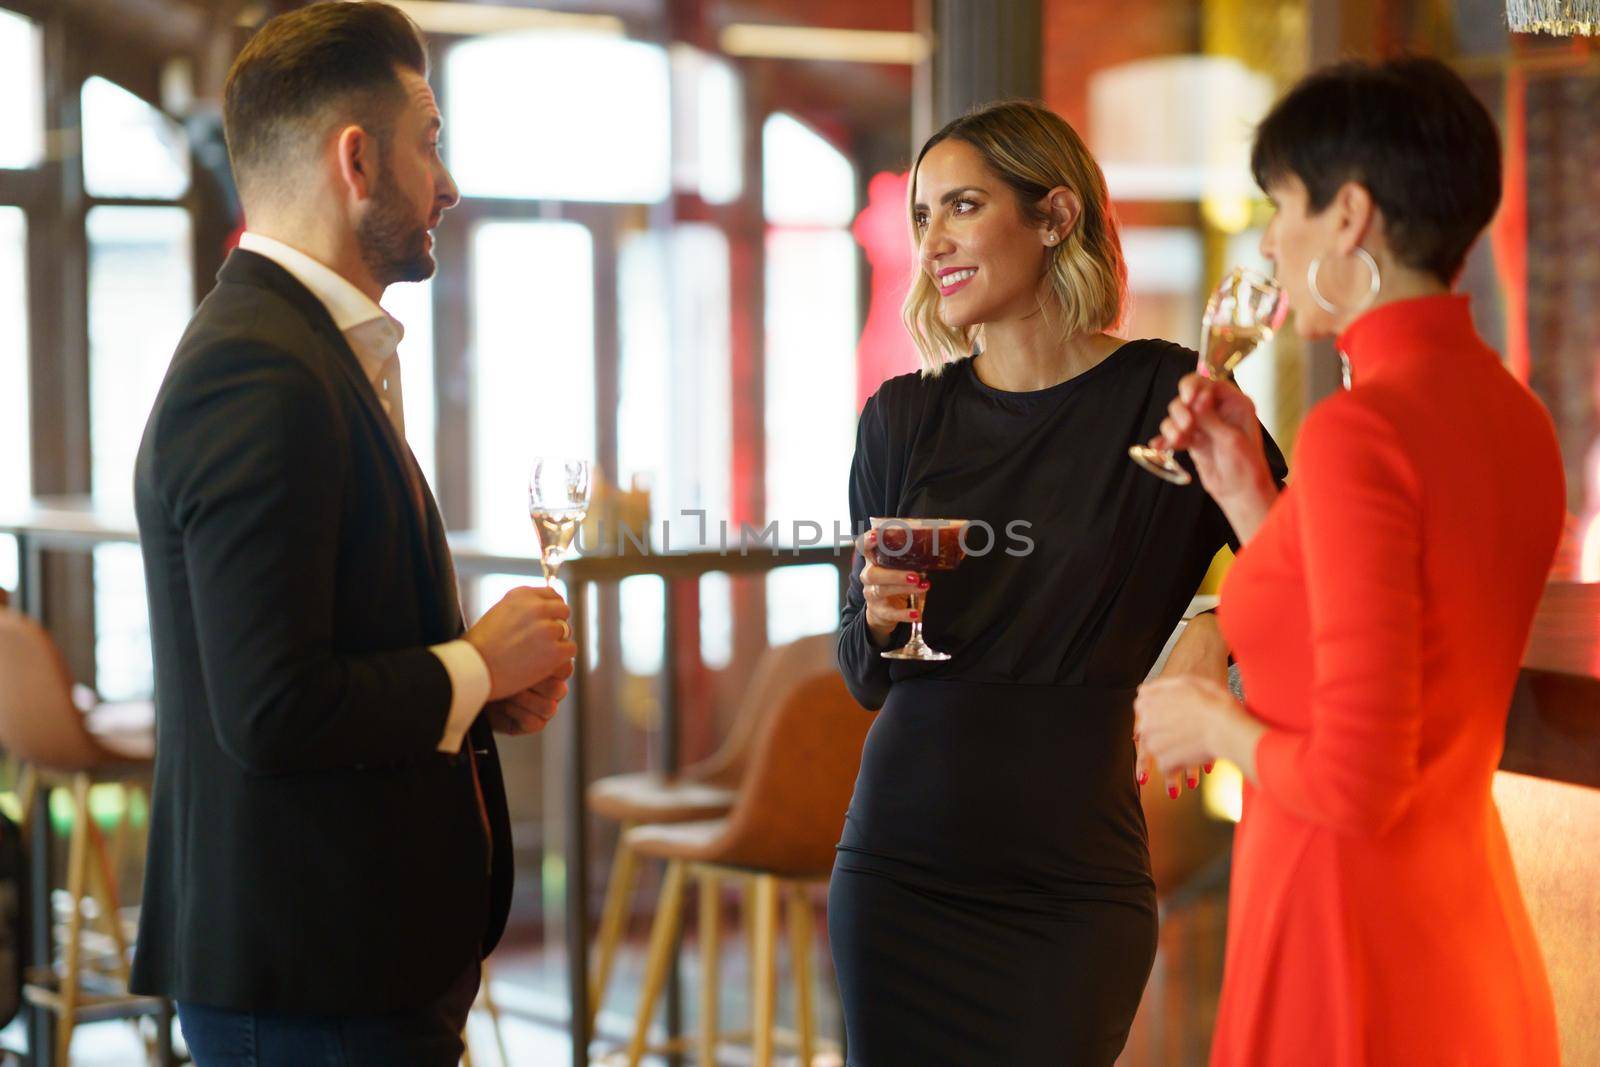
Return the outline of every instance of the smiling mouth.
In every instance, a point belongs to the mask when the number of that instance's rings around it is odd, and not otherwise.
[[[964,287],[977,273],[977,268],[966,268],[947,273],[939,277],[937,284],[941,295],[947,297]]]

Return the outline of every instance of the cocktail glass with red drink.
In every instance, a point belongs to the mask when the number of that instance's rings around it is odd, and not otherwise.
[[[880,567],[928,574],[955,569],[966,555],[961,536],[968,520],[946,519],[875,517],[870,522],[876,538],[866,546],[866,555],[870,561]],[[911,621],[911,636],[905,646],[880,653],[885,658],[933,662],[949,660],[952,656],[928,646],[922,638],[921,612]],[[909,594],[911,610],[917,610],[922,602],[915,591]]]

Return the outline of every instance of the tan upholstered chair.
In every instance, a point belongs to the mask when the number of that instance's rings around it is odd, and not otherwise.
[[[776,954],[780,895],[787,903],[801,1063],[809,1064],[815,1049],[812,991],[812,914],[807,886],[828,878],[859,765],[862,746],[874,716],[855,703],[830,663],[824,671],[798,678],[755,732],[747,770],[731,812],[720,819],[636,827],[625,835],[636,855],[667,860],[667,870],[652,930],[645,981],[626,1062],[636,1067],[647,1052],[681,1051],[696,1044],[702,1067],[714,1066],[718,1042],[746,1036],[720,1033],[718,1013],[718,884],[727,878],[751,881],[752,1018],[750,1035],[756,1067],[770,1067],[775,1044]],[[663,1048],[647,1049],[648,1029],[673,956],[688,877],[698,878],[701,916],[702,982],[698,1041],[681,1040]]]
[[[56,1063],[67,1065],[74,1026],[80,1021],[158,1013],[161,1001],[127,995],[128,959],[126,936],[122,927],[114,867],[89,807],[90,787],[102,781],[126,782],[149,774],[154,724],[147,704],[143,707],[148,730],[137,730],[138,706],[108,706],[106,714],[121,721],[108,740],[89,731],[89,720],[72,701],[72,682],[57,646],[40,625],[13,611],[0,609],[0,747],[22,764],[18,788],[25,828],[33,803],[46,803],[54,788],[71,789],[73,815],[67,870],[68,912],[59,973],[50,959],[31,970],[23,993],[29,1002],[59,1016]],[[112,947],[108,954],[112,992],[88,992],[84,979],[89,976],[83,938],[84,901],[94,900],[94,916]]]
[[[748,764],[752,742],[765,715],[799,679],[833,670],[834,636],[823,633],[767,650],[757,663],[724,743],[707,759],[686,768],[671,780],[656,772],[620,774],[598,779],[588,788],[587,803],[592,814],[621,824],[597,933],[597,962],[591,974],[589,997],[591,1034],[615,963],[616,952],[626,932],[629,901],[637,880],[637,857],[628,842],[628,831],[638,825],[700,821],[724,815],[731,809]]]

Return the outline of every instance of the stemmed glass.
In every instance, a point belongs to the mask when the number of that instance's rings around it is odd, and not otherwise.
[[[542,568],[547,586],[551,584],[587,512],[590,499],[590,464],[587,460],[553,457],[539,457],[532,463],[529,479],[529,513],[540,543]]]
[[[951,571],[961,562],[965,554],[960,535],[968,520],[885,518],[873,517],[870,521],[876,542],[867,549],[867,556],[875,565],[893,569],[920,572]],[[933,662],[949,660],[952,656],[928,646],[922,639],[921,613],[912,623],[909,641],[902,648],[880,652],[883,658]],[[909,594],[911,609],[916,610],[921,602],[914,591]]]
[[[1235,267],[1220,283],[1208,301],[1203,320],[1204,339],[1198,370],[1203,376],[1219,381],[1231,381],[1238,364],[1259,346],[1269,341],[1283,322],[1288,310],[1287,295],[1274,279],[1248,267]],[[1177,463],[1172,449],[1165,446],[1134,445],[1129,448],[1130,457],[1147,471],[1177,485],[1188,485],[1192,479],[1186,470]]]

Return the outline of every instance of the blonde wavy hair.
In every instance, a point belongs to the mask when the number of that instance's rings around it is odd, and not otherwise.
[[[1065,120],[1043,106],[1025,101],[1004,101],[982,107],[949,123],[922,145],[909,183],[908,210],[913,245],[920,245],[915,206],[917,173],[929,150],[947,140],[962,141],[976,149],[990,170],[1013,190],[1023,216],[1031,222],[1047,222],[1050,216],[1037,205],[1052,188],[1067,187],[1081,200],[1081,213],[1059,244],[1041,248],[1048,256],[1044,275],[1063,339],[1078,333],[1112,330],[1121,324],[1126,286],[1126,267],[1103,173],[1078,134]],[[901,316],[921,354],[924,376],[937,377],[948,364],[970,356],[974,342],[980,338],[981,324],[956,330],[939,318],[940,293],[918,260]]]

